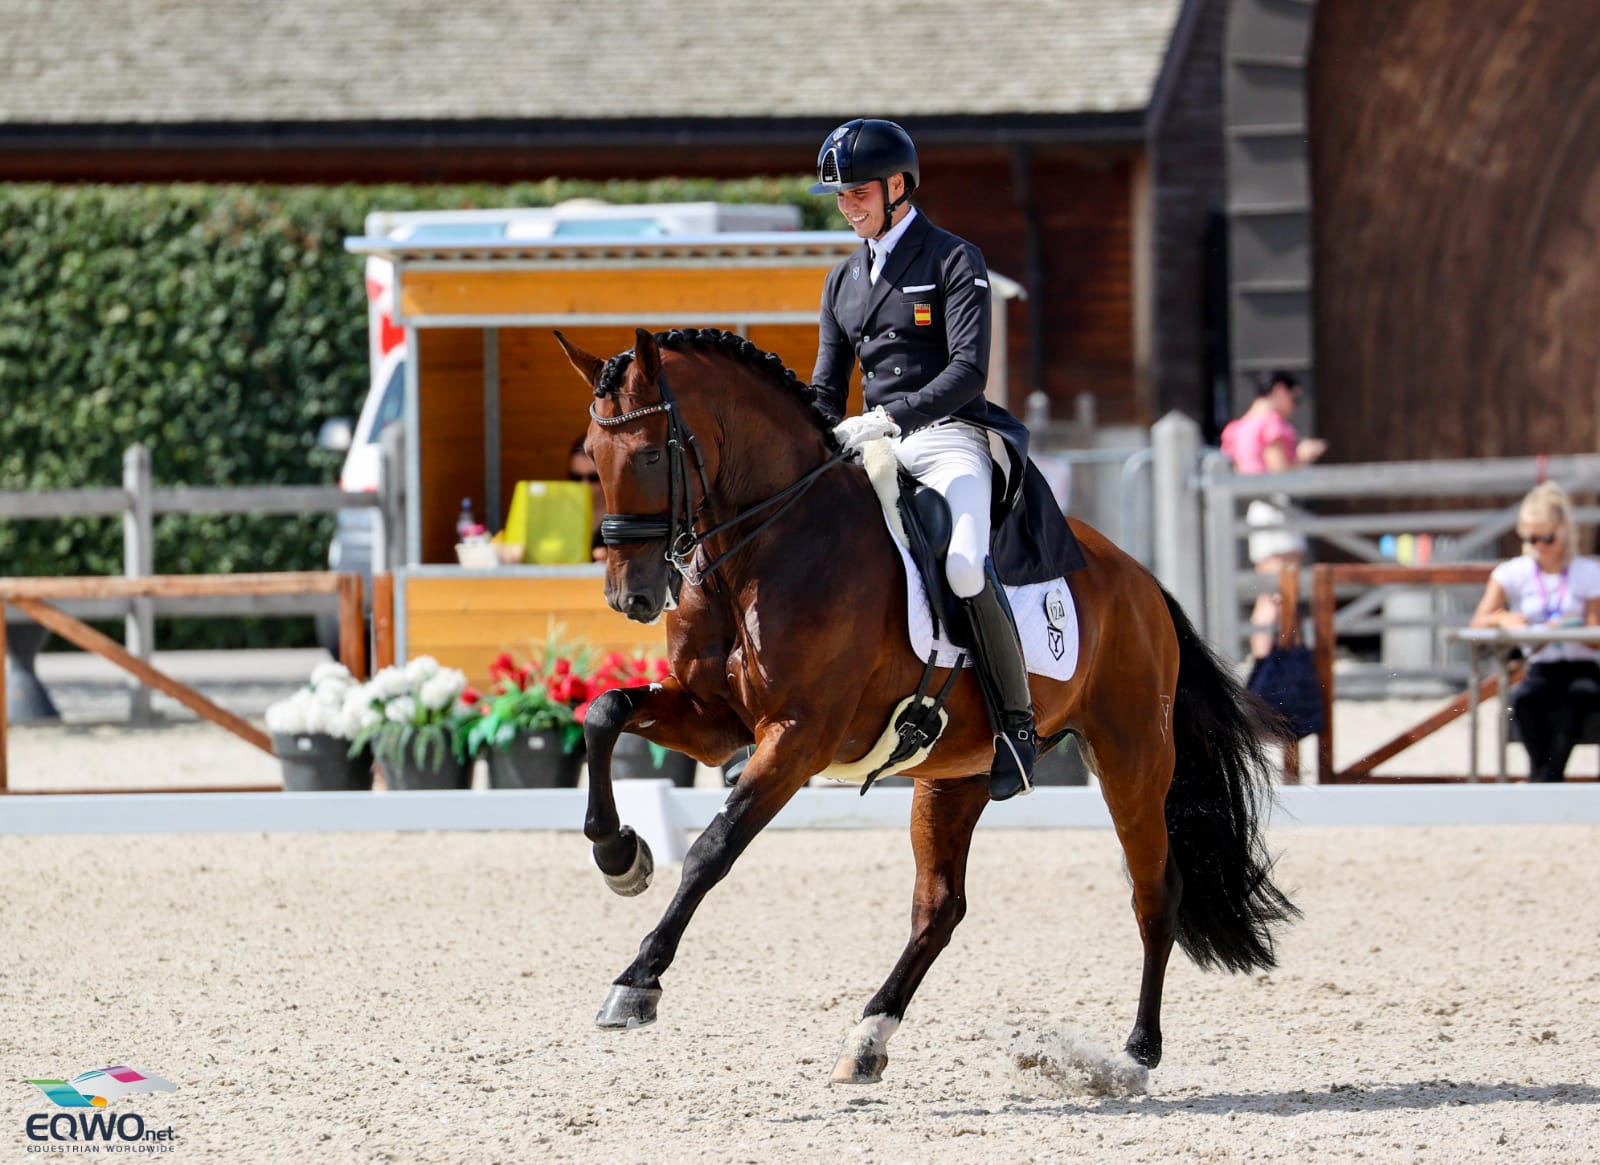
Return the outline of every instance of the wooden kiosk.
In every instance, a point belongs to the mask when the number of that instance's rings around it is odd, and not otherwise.
[[[497,531],[518,481],[565,479],[569,446],[587,428],[591,391],[569,364],[551,333],[557,327],[585,349],[603,357],[632,347],[634,328],[715,327],[740,333],[805,376],[815,363],[820,295],[826,272],[861,245],[849,232],[775,232],[684,237],[411,242],[370,236],[346,241],[350,252],[385,259],[394,267],[394,323],[405,330],[407,349],[404,420],[404,561],[394,569],[394,634],[397,660],[428,654],[482,683],[492,657],[504,650],[523,655],[558,623],[567,639],[583,639],[603,649],[662,652],[665,626],[636,624],[609,609],[604,602],[601,564],[466,569],[456,564],[454,527],[462,497],[472,497],[478,518]],[[1014,281],[991,277],[996,303],[993,352],[1005,353],[1004,301],[1022,293]],[[990,393],[1004,401],[1003,354],[992,369]]]

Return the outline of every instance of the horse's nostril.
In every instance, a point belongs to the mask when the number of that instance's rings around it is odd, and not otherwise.
[[[647,596],[639,592],[633,592],[627,597],[626,604],[627,614],[633,617],[647,617],[652,613],[653,605]]]

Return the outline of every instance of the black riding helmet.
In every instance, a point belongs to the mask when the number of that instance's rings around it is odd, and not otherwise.
[[[911,197],[920,180],[920,170],[915,147],[908,133],[893,121],[867,118],[850,120],[831,132],[819,151],[817,165],[817,181],[808,190],[814,195],[834,195],[876,180],[882,185],[885,204],[884,232],[895,210]],[[890,203],[886,179],[896,174],[905,174],[907,188],[901,198]]]

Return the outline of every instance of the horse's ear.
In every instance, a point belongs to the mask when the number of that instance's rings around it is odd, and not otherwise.
[[[635,366],[638,370],[638,375],[648,383],[654,383],[659,376],[661,364],[659,349],[653,334],[639,327],[636,331],[636,341],[634,351]]]
[[[582,377],[593,387],[597,386],[604,365],[603,361],[569,341],[560,330],[555,330],[554,334],[570,362]]]

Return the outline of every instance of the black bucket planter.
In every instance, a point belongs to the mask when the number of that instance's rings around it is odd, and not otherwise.
[[[581,745],[570,752],[563,752],[563,732],[556,730],[520,732],[505,745],[486,749],[489,787],[499,789],[576,788],[584,756]]]
[[[407,754],[398,766],[384,761],[378,762],[387,788],[395,791],[453,789],[465,789],[471,787],[472,765],[458,760],[453,752],[447,750],[437,764],[424,767],[417,764],[414,756]]]
[[[370,751],[364,751],[352,759],[348,754],[350,741],[323,734],[296,734],[274,733],[271,738],[274,755],[281,761],[284,791],[354,791],[371,789],[373,760]]]
[[[676,787],[694,787],[698,762],[684,754],[668,750],[660,765],[656,765],[652,748],[643,737],[624,732],[619,738],[612,754],[612,776],[614,780],[637,779],[670,779]]]

